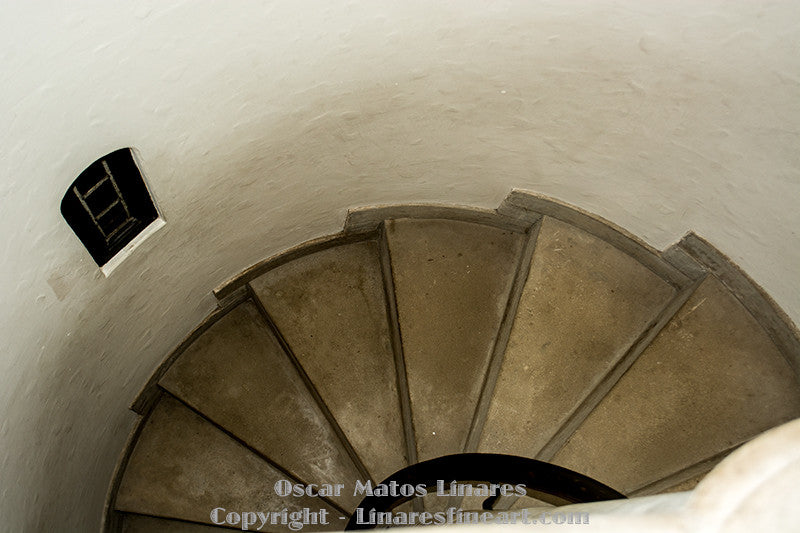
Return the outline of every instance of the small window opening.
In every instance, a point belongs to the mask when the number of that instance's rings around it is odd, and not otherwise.
[[[61,213],[98,265],[102,267],[108,262],[158,217],[158,213],[130,149],[126,148],[113,152],[94,162],[78,176],[69,188],[61,202]]]

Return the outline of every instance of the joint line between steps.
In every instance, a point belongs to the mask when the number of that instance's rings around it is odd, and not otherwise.
[[[240,527],[229,526],[218,524],[211,524],[204,522],[200,522],[177,517],[166,516],[148,513],[125,511],[116,511],[122,515],[127,515],[173,521],[196,526],[203,526],[207,528],[213,528],[218,529],[221,531],[228,531],[237,530],[241,531]]]
[[[409,466],[418,463],[416,435],[411,404],[406,364],[404,355],[401,330],[399,320],[390,250],[387,235],[386,220],[380,224],[379,233],[379,259],[383,280],[384,296],[387,318],[391,332],[391,344],[394,358],[398,400],[404,434],[406,459]],[[421,498],[415,498],[412,502],[415,511],[421,512],[423,508]]]
[[[406,452],[408,464],[412,465],[418,462],[415,431],[410,401],[410,395],[408,383],[406,366],[402,342],[402,336],[399,321],[390,252],[386,235],[385,224],[381,224],[380,238],[380,260],[384,283],[384,291],[387,315],[391,329],[391,342],[394,356],[400,408],[403,424],[406,443]]]
[[[535,459],[549,462],[560,450],[574,433],[632,366],[663,329],[677,314],[707,277],[702,276],[690,284],[679,290],[667,303],[653,320],[649,323],[625,352],[572,412],[567,417],[565,421],[557,431],[535,456]]]
[[[493,395],[499,376],[513,325],[532,264],[543,216],[531,224],[526,232],[526,240],[519,255],[514,276],[501,322],[496,335],[492,352],[484,377],[479,397],[463,449],[465,453],[476,452],[488,415]]]
[[[187,335],[157,368],[137,396],[129,409],[142,416],[149,411],[157,400],[160,379],[164,376],[172,365],[185,351],[196,340],[215,323],[246,299],[248,295],[240,295],[230,297],[224,304],[218,301],[218,307]]]
[[[707,474],[723,459],[734,451],[748,442],[753,439],[747,439],[730,446],[715,454],[674,472],[654,481],[649,482],[629,492],[628,496],[632,497],[645,496],[660,493],[688,480],[700,474]]]
[[[319,392],[297,358],[292,349],[259,298],[248,282],[247,287],[251,298],[265,323],[281,346],[285,354],[290,361],[325,418],[331,427],[361,476],[366,480],[372,480],[372,477],[363,462],[340,426]]]
[[[156,405],[164,392],[157,384],[153,385],[154,389],[150,393],[152,397],[148,405],[148,409],[142,413],[137,413],[139,417],[126,442],[123,453],[115,467],[111,485],[104,504],[103,522],[100,530],[107,533],[118,531],[120,528],[118,517],[115,513],[121,512],[116,510],[116,502],[119,489],[126,470],[129,464],[136,444]]]
[[[270,466],[288,478],[304,485],[308,485],[308,480],[304,480],[299,476],[290,471],[273,460],[212,419],[183,399],[173,394],[168,389],[162,389],[164,394],[168,395],[174,399],[220,431],[247,449],[252,453],[263,460]],[[319,498],[338,511],[349,518],[352,514],[337,503],[325,497],[319,496]]]

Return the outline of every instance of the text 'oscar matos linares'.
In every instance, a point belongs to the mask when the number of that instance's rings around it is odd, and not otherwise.
[[[509,484],[482,483],[478,484],[464,484],[453,481],[447,483],[443,480],[437,480],[435,495],[440,496],[476,496],[480,497],[517,495],[523,497],[526,493],[526,486],[522,484],[513,485]],[[383,484],[373,485],[371,481],[363,482],[357,479],[353,488],[353,495],[364,497],[370,496],[385,497],[422,497],[428,495],[428,490],[424,484],[403,484],[393,481]],[[341,496],[342,492],[345,488],[345,484],[307,484],[293,483],[288,480],[278,480],[274,486],[275,495],[284,497],[288,496],[333,497]]]

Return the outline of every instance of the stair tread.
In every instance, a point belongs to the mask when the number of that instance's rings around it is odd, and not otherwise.
[[[521,496],[511,507],[512,510],[517,510],[535,508],[553,508],[556,507],[552,504],[532,497],[526,496]]]
[[[704,472],[704,473],[696,475],[684,481],[666,489],[660,492],[665,493],[680,492],[692,490],[696,487],[709,472]]]
[[[437,512],[445,512],[450,505],[451,499],[446,496],[437,496],[435,490],[436,489],[430,489],[426,495],[422,497],[424,508],[426,512],[436,513]]]
[[[482,506],[487,497],[483,496],[476,496],[464,496],[460,502],[458,506],[459,507],[465,510],[471,511],[482,510]]]
[[[372,240],[335,247],[297,259],[268,272],[250,283],[252,287],[372,476],[379,481],[406,466],[402,421],[398,415],[399,405],[394,358],[390,337],[383,281],[377,244]]]
[[[176,360],[160,381],[160,385],[306,483],[351,483],[361,476],[327,420],[273,334],[266,326],[255,305],[248,301],[237,306],[208,329]],[[357,505],[358,501],[350,492],[345,491],[335,500],[346,507]]]
[[[800,415],[800,392],[792,369],[762,328],[735,297],[714,276],[710,275],[554,457],[555,463],[583,473],[627,493],[722,452],[770,428]]]
[[[452,220],[422,220],[401,219],[387,221],[386,225],[412,410],[419,460],[425,460],[463,450],[496,336],[505,308],[525,235],[493,227]]]
[[[231,530],[215,526],[147,516],[126,513],[122,519],[121,533],[224,533]]]
[[[546,216],[542,221],[529,273],[519,304],[479,445],[479,451],[534,457],[553,436],[599,381],[624,354],[637,337],[668,303],[676,291],[668,283],[630,256],[602,240],[575,227]]]
[[[279,511],[284,508],[298,510],[307,507],[313,510],[325,508],[334,523],[319,528],[329,530],[341,529],[340,513],[319,499],[310,497],[286,498],[277,496],[273,488],[276,481],[287,478],[283,473],[275,469],[257,455],[174,398],[165,395],[155,407],[144,427],[131,455],[116,498],[116,508],[121,511],[181,519],[211,524],[210,512],[218,507],[239,511]],[[271,526],[275,529],[289,530],[285,527]]]

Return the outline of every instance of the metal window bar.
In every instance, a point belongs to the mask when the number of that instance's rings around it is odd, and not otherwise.
[[[101,234],[108,245],[112,244],[115,238],[121,237],[137,220],[131,215],[128,207],[105,159],[102,163],[105,172],[105,176],[90,188],[86,193],[82,193],[78,190],[77,186],[73,186],[73,191],[88,214],[95,226]],[[103,184],[108,181],[111,183],[116,193],[116,199],[99,213],[95,214],[87,203],[86,199],[90,196]],[[122,222],[108,232],[104,229],[100,223],[101,218],[117,205],[121,205],[124,210],[126,217]]]

